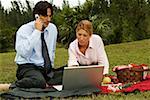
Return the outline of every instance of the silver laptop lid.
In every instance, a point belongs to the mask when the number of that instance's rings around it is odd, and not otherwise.
[[[100,85],[101,85],[102,78],[103,76],[103,72],[104,66],[102,65],[93,65],[89,66],[84,66],[70,67],[66,67],[64,68],[63,81],[63,90],[72,90],[79,89],[83,88],[96,87]]]

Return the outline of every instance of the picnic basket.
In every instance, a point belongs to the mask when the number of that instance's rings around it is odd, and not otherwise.
[[[137,82],[141,81],[145,79],[147,75],[147,71],[150,71],[150,70],[147,65],[143,64],[139,65],[134,64],[131,64],[127,65],[115,66],[113,69],[114,72],[116,72],[118,80],[120,81],[118,82],[124,83]]]

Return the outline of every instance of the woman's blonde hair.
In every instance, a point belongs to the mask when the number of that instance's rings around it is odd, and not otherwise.
[[[93,33],[93,27],[91,22],[87,20],[81,20],[78,24],[76,29],[76,33],[81,29],[85,30],[89,35],[92,35]]]

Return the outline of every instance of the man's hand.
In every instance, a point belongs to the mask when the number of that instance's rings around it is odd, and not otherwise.
[[[43,31],[43,23],[41,19],[39,18],[38,17],[35,21],[35,28],[40,31]]]

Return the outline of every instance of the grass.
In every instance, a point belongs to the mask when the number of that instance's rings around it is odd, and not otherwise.
[[[128,43],[114,44],[106,46],[105,46],[108,57],[110,64],[110,74],[114,74],[116,73],[112,72],[112,68],[117,65],[129,64],[130,63],[143,64],[141,63],[148,64],[150,67],[150,39],[146,39],[146,40],[131,42]],[[0,53],[0,83],[5,83],[14,82],[16,78],[15,79],[16,70],[16,66],[14,61],[15,53],[16,52],[10,52],[6,53]],[[95,95],[83,97],[74,97],[74,99],[91,100],[91,99],[98,100],[133,100],[131,99],[138,100],[150,100],[150,91],[146,92],[143,92],[135,94],[133,93],[127,95],[120,93],[115,93],[107,95],[101,95],[95,96]],[[68,54],[68,53],[67,49],[62,48],[58,48],[57,47],[56,52],[55,66],[59,67],[64,65],[67,64]],[[73,98],[69,98],[67,99],[71,99]]]

